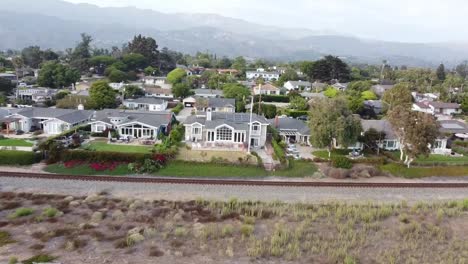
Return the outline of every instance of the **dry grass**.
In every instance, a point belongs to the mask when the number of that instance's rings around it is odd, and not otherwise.
[[[193,150],[185,148],[180,148],[179,152],[176,158],[178,160],[194,162],[210,162],[214,158],[221,158],[226,160],[230,162],[238,162],[240,158],[245,159],[249,156],[249,164],[253,165],[257,165],[256,157],[247,155],[245,152],[237,151],[209,151]]]
[[[79,206],[71,207],[53,222],[46,221],[36,222],[33,218],[23,217],[6,221],[0,233],[0,242],[6,241],[11,251],[22,252],[32,256],[59,243],[55,251],[46,253],[59,257],[58,261],[65,263],[76,263],[78,258],[84,255],[95,258],[104,258],[114,262],[123,261],[132,262],[132,254],[143,254],[162,263],[172,263],[179,257],[189,257],[191,262],[200,263],[211,257],[216,262],[235,263],[240,259],[263,262],[271,260],[280,263],[301,261],[308,263],[406,263],[465,263],[468,259],[468,200],[435,203],[397,204],[380,204],[368,203],[348,204],[331,202],[319,204],[287,204],[279,202],[265,203],[232,199],[228,202],[198,200],[186,202],[160,201],[146,202],[128,209],[135,201],[114,199],[107,196],[90,197]],[[58,205],[60,199],[49,197],[4,194],[13,197],[11,202],[18,202],[37,212],[43,212]],[[89,223],[90,216],[100,209],[107,216],[98,223]],[[9,257],[0,244],[0,262],[7,262]],[[14,213],[15,209],[0,211],[0,218]],[[47,200],[49,204],[33,205],[36,200]],[[36,230],[25,238],[24,229]],[[105,205],[112,205],[112,209],[107,209]]]

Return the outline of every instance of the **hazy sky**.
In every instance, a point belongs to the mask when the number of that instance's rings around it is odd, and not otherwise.
[[[468,42],[468,0],[288,0],[180,0],[66,0],[75,3],[89,3],[101,6],[133,6],[165,12],[215,13],[221,15],[243,19],[262,24],[290,27],[303,27],[318,30],[326,30],[375,39],[409,42],[434,42],[461,41]]]

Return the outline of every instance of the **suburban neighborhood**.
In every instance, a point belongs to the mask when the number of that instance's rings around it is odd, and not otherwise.
[[[0,43],[0,263],[347,263],[467,263],[468,232],[468,56],[454,47],[457,56],[441,55],[420,59],[427,50],[434,52],[446,44],[389,42],[343,36],[333,31],[277,26],[279,22],[262,19],[264,25],[237,18],[223,17],[223,7],[235,10],[238,3],[212,3],[214,14],[194,13],[207,4],[202,1],[195,7],[179,5],[180,13],[163,13],[164,9],[142,1],[100,4],[93,0],[73,1],[51,0],[40,4],[30,0],[8,0],[4,7],[0,7],[0,36],[7,32],[12,35]],[[340,2],[337,6],[367,14],[359,27],[382,23],[368,17],[371,4],[351,6]],[[283,12],[282,23],[289,24],[298,16],[315,5],[284,11],[285,4],[272,1]],[[35,33],[44,22],[55,34],[53,38],[39,37]],[[275,8],[262,5],[258,20]],[[244,13],[259,4],[242,1]],[[13,31],[11,16],[24,18]],[[74,33],[74,44],[65,41],[69,31]],[[25,26],[30,20],[38,21],[37,29]],[[381,31],[400,27],[392,24]],[[329,9],[336,4],[322,3]],[[344,20],[353,14],[341,14]],[[405,52],[398,50],[412,44]],[[399,17],[388,14],[395,22]],[[32,34],[25,38],[22,31]]]

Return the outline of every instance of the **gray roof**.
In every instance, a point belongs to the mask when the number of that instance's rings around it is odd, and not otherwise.
[[[221,98],[209,98],[208,101],[208,106],[212,108],[231,107],[235,107],[235,99]]]
[[[215,95],[220,96],[224,93],[223,92],[222,90],[206,89],[195,89],[192,91],[196,94],[195,95],[207,94],[211,94]]]
[[[85,110],[69,109],[49,108],[44,108],[33,107],[29,108],[24,108],[18,111],[17,114],[30,118],[54,118],[72,124],[87,120],[93,115],[93,111]]]
[[[281,117],[276,120],[277,119],[269,119],[268,121],[272,127],[276,127],[280,132],[283,131],[296,131],[300,133],[302,135],[310,135],[310,129],[307,123],[297,119],[286,117]]]
[[[96,112],[93,121],[100,121],[111,124],[110,118],[115,117],[124,117],[129,119],[124,123],[138,122],[155,127],[165,126],[169,124],[173,117],[173,113],[169,112],[146,112],[126,110],[112,109],[105,109]]]
[[[131,99],[126,99],[125,98],[124,103],[129,103],[146,104],[162,104],[166,101],[165,100],[156,98],[154,97],[139,97],[141,98]]]
[[[309,99],[316,98],[325,98],[326,96],[322,93],[316,93],[304,92],[300,94],[301,96]]]
[[[372,128],[378,131],[379,132],[385,132],[385,138],[388,139],[396,139],[397,137],[390,122],[386,120],[363,120],[362,118],[361,122],[361,126],[362,124],[363,131],[367,131],[371,129]]]
[[[232,127],[237,130],[249,130],[248,124],[250,120],[250,114],[246,113],[212,113],[212,120],[210,121],[206,120],[206,115],[197,115],[199,116],[194,115],[190,116],[185,120],[184,124],[190,125],[195,123],[199,123],[203,125],[208,129],[213,129],[223,124],[228,125]],[[258,122],[261,124],[269,124],[267,120],[262,116],[256,114],[252,114],[252,122]]]
[[[441,120],[439,121],[440,127],[439,131],[442,133],[449,133],[453,134],[462,133],[468,133],[468,125],[465,123],[461,121],[457,120]]]
[[[307,81],[287,81],[294,86],[305,86],[310,87],[311,85],[311,83]]]
[[[428,104],[434,107],[434,108],[453,109],[459,109],[460,107],[460,105],[456,103],[452,103],[438,102],[429,102]]]

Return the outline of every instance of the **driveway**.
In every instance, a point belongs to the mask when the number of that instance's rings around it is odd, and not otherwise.
[[[187,119],[186,118],[190,116],[192,111],[195,108],[187,108],[189,107],[182,109],[182,111],[178,114],[176,118],[177,118],[178,121],[182,123],[183,122]]]
[[[315,157],[312,154],[312,153],[314,150],[312,147],[308,146],[304,146],[296,145],[298,151],[301,158],[308,159],[312,159]]]

